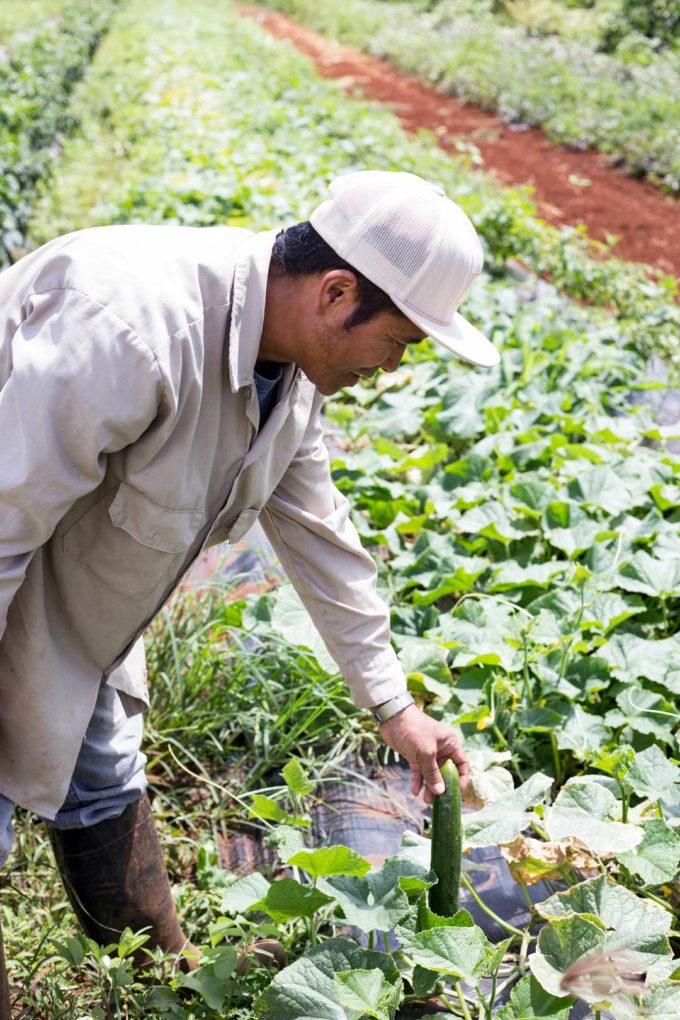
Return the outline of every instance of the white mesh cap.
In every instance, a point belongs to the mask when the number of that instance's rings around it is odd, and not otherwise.
[[[389,295],[396,306],[417,326],[463,360],[479,366],[492,367],[499,362],[499,354],[488,339],[458,313],[458,308],[467,290],[482,268],[483,256],[481,245],[473,225],[459,206],[448,198],[442,189],[409,172],[359,171],[336,178],[329,184],[329,197],[311,213],[310,221],[315,230],[341,257]]]

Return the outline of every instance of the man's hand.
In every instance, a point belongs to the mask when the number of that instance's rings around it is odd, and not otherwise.
[[[431,805],[435,795],[442,793],[445,789],[439,767],[449,758],[457,765],[463,789],[467,782],[469,768],[467,759],[459,739],[451,728],[431,718],[413,704],[380,725],[380,733],[386,744],[410,762],[412,776],[411,792],[417,796],[425,786],[424,801]]]

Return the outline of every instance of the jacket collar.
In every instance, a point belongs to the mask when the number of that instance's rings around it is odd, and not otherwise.
[[[264,317],[267,281],[272,248],[278,231],[275,229],[250,235],[242,247],[237,261],[233,286],[229,342],[229,377],[232,391],[237,392],[240,388],[253,384],[254,368],[258,355]]]

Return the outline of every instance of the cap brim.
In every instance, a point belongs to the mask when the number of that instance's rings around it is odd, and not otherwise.
[[[464,361],[479,367],[494,367],[500,362],[500,355],[491,342],[477,329],[458,313],[455,314],[450,325],[444,326],[414,311],[412,307],[391,296],[393,302],[409,320],[422,329],[427,335]]]

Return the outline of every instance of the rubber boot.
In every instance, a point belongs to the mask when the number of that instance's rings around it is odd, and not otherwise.
[[[143,949],[161,948],[165,953],[177,953],[186,948],[192,949],[179,924],[171,893],[169,880],[148,796],[145,792],[138,800],[129,805],[119,817],[81,828],[61,830],[50,827],[50,836],[57,864],[68,895],[79,922],[87,935],[101,945],[117,942],[126,927],[136,931],[146,927],[149,938]],[[183,958],[182,969],[191,969],[198,965]],[[134,955],[138,964],[147,959],[143,950]]]

